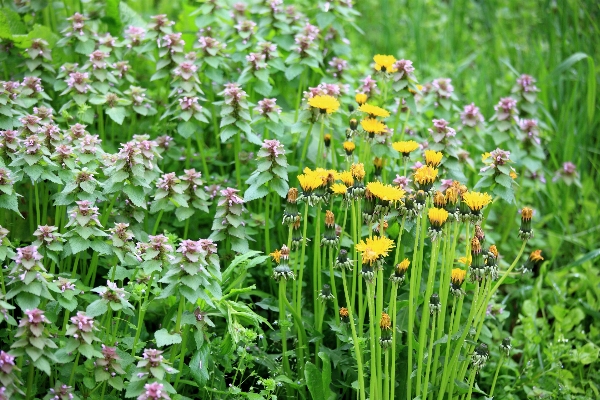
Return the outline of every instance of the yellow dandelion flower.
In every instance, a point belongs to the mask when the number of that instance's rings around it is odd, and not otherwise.
[[[281,255],[282,257],[282,252],[278,249],[271,253],[270,254],[270,255],[274,261],[278,264],[280,263]]]
[[[359,110],[368,114],[372,117],[380,117],[385,118],[390,116],[390,113],[386,110],[380,107],[368,104],[364,104],[359,107]]]
[[[377,71],[388,72],[392,73],[398,70],[393,66],[396,61],[395,57],[390,55],[382,55],[378,54],[373,57],[375,64],[375,68]]]
[[[394,142],[392,145],[393,149],[404,155],[402,156],[408,157],[409,154],[419,148],[419,144],[415,141],[412,140],[408,141],[404,141]]]
[[[465,279],[467,272],[468,271],[458,268],[453,268],[451,272],[451,282],[455,285],[460,287],[463,283]]]
[[[339,311],[339,314],[341,318],[348,318],[349,316],[349,312],[347,308],[343,307],[341,307]]]
[[[459,196],[459,189],[455,187],[450,187],[446,189],[445,196],[446,203],[450,203],[450,204],[454,205],[458,202]]]
[[[465,192],[462,198],[465,203],[471,210],[476,212],[481,211],[481,209],[487,205],[492,202],[492,197],[488,193],[472,192]]]
[[[529,221],[532,219],[533,215],[533,209],[532,209],[528,207],[523,207],[523,209],[521,211],[521,217],[523,221]]]
[[[371,134],[382,134],[386,132],[387,130],[387,126],[383,123],[375,119],[371,118],[368,118],[361,120],[361,122],[362,129]]]
[[[439,228],[445,223],[448,217],[449,213],[444,209],[442,209],[433,207],[428,210],[428,215],[430,222],[434,227]]]
[[[343,147],[347,155],[352,155],[356,147],[356,146],[353,142],[347,141],[343,143]]]
[[[391,319],[389,315],[387,313],[383,312],[382,313],[382,314],[380,322],[380,328],[383,330],[387,330],[391,329]]]
[[[425,165],[416,170],[414,177],[415,182],[419,184],[419,185],[423,185],[432,184],[435,180],[438,174],[438,170],[432,167]]]
[[[390,185],[386,185],[378,181],[367,183],[367,190],[374,196],[383,201],[394,202],[399,201],[405,196],[405,191],[397,187]]]
[[[355,246],[356,250],[362,254],[363,260],[371,264],[376,261],[380,258],[388,256],[390,250],[395,247],[394,242],[390,239],[386,237],[376,237],[374,238],[367,238],[366,241],[362,241]]]
[[[466,266],[470,266],[472,262],[472,256],[469,255],[467,259],[467,257],[460,257],[457,261],[457,262]]]
[[[365,174],[364,164],[362,163],[358,163],[356,164],[352,164],[351,168],[351,172],[354,178],[360,181],[362,181],[363,180],[366,173]]]
[[[341,183],[337,183],[330,186],[331,191],[335,194],[340,195],[345,195],[347,191],[347,187],[343,184]]]
[[[354,178],[351,171],[344,171],[340,173],[337,173],[336,178],[336,179],[341,180],[344,184],[345,186],[350,187],[354,185]]]
[[[409,259],[407,258],[404,259],[404,260],[396,265],[396,269],[399,274],[404,273],[408,270],[410,263]]]
[[[535,262],[544,261],[544,258],[541,253],[542,253],[542,250],[538,250],[535,250],[531,253],[529,258],[530,260]]]
[[[511,171],[509,174],[509,175],[514,181],[517,177],[517,175],[515,171]]]
[[[338,110],[340,106],[339,101],[335,97],[328,95],[318,95],[309,99],[308,103],[311,107],[319,109],[321,113],[325,113],[330,114]]]
[[[355,101],[360,105],[362,105],[366,103],[368,99],[368,97],[366,94],[362,93],[357,93],[355,96]]]
[[[321,177],[313,173],[309,174],[302,174],[297,177],[299,181],[300,185],[305,192],[309,192],[315,190],[323,184],[323,181]]]
[[[373,161],[374,166],[379,169],[383,168],[384,164],[384,160],[383,158],[375,157]]]
[[[425,153],[425,160],[427,165],[435,168],[436,167],[440,164],[443,157],[443,155],[441,152],[437,152],[433,150],[426,150]]]
[[[490,156],[491,158],[491,154],[488,152],[486,152],[482,154],[482,161],[483,161],[487,160]]]

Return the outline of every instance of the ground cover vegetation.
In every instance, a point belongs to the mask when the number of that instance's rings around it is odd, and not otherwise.
[[[0,284],[0,399],[335,399],[593,399],[599,397],[600,306],[598,180],[599,165],[597,83],[598,7],[591,2],[364,1],[297,2],[269,1],[20,1],[3,1],[0,10]]]

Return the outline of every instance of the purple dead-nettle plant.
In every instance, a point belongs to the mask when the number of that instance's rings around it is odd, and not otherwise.
[[[172,82],[173,90],[170,95],[171,97],[177,95],[185,95],[191,93],[203,93],[200,87],[200,80],[198,76],[198,67],[193,61],[183,60],[177,67],[172,70],[173,84]]]
[[[103,344],[101,346],[101,356],[96,359],[94,363],[94,376],[97,383],[107,381],[114,388],[118,390],[123,390],[123,380],[121,376],[125,374],[125,372],[121,365],[122,361],[116,351],[117,347],[110,347]]]
[[[24,50],[24,53],[26,53],[30,59],[26,60],[26,64],[30,72],[32,72],[42,66],[43,69],[54,74],[55,70],[52,64],[49,63],[53,61],[52,60],[51,50],[48,42],[42,39],[33,39],[30,47]]]
[[[150,17],[150,21],[148,24],[148,36],[151,38],[164,34],[168,34],[172,32],[172,27],[176,22],[169,20],[166,14],[160,14],[156,15]]]
[[[78,169],[74,169],[69,172],[65,171],[60,174],[65,182],[66,182],[63,191],[56,195],[55,204],[58,205],[70,205],[77,200],[89,200],[90,202],[94,202],[99,198],[103,197],[98,190],[99,183],[95,177],[96,173],[95,166],[91,168],[85,167]]]
[[[14,298],[18,306],[23,309],[27,307],[33,308],[39,306],[42,297],[47,300],[54,300],[48,288],[48,278],[51,277],[42,263],[43,257],[38,251],[37,246],[28,246],[16,249],[16,254],[9,276],[10,281],[6,285],[10,289],[6,294],[6,300]]]
[[[165,389],[163,384],[156,382],[152,383],[146,384],[144,386],[144,392],[137,397],[137,400],[172,400]]]
[[[530,114],[534,114],[536,110],[535,105],[537,98],[537,93],[541,90],[535,85],[536,81],[531,75],[522,74],[516,81],[514,86],[511,91],[513,95],[517,96],[519,100],[519,107],[524,111]]]
[[[443,119],[433,119],[432,124],[433,122],[433,128],[429,128],[428,130],[434,140],[435,143],[441,143],[446,144],[452,138],[456,136],[456,131],[449,126],[449,122]]]
[[[124,42],[125,46],[129,49],[135,48],[136,52],[140,53],[145,49],[141,48],[143,43],[148,40],[147,32],[145,28],[130,25],[125,31],[124,34]]]
[[[367,75],[364,79],[360,80],[360,86],[356,91],[357,93],[361,93],[365,94],[369,97],[379,94],[380,92],[379,88],[378,88],[376,80],[373,79],[371,75]]]
[[[328,64],[330,68],[328,71],[329,72],[336,78],[341,79],[343,78],[344,70],[345,72],[348,68],[348,62],[345,60],[341,58],[337,57],[334,57],[330,60]]]
[[[65,240],[58,231],[58,227],[46,225],[39,225],[33,235],[37,238],[31,245],[37,247],[39,252],[44,256],[50,258],[55,264],[59,264],[59,255],[63,248],[63,244]],[[52,267],[51,272],[52,274]]]
[[[473,103],[465,106],[462,112],[460,113],[460,117],[463,127],[474,128],[482,127],[484,122],[484,118],[480,111],[480,108]]]
[[[198,49],[202,52],[205,57],[215,57],[223,55],[223,51],[227,46],[216,39],[210,36],[200,36],[195,44],[194,48]],[[211,64],[211,66],[216,67],[216,66]]]
[[[21,84],[22,88],[21,92],[21,96],[24,96],[28,97],[33,98],[41,96],[46,100],[53,100],[49,96],[44,93],[44,89],[42,84],[42,80],[38,77],[32,76],[25,76]]]
[[[173,247],[169,241],[169,238],[163,235],[157,235],[153,236],[149,236],[149,243],[136,243],[136,260],[141,263],[141,267],[146,276],[150,276],[152,273],[161,271],[175,259],[173,252]]]
[[[54,387],[49,389],[49,393],[44,397],[44,400],[74,400],[79,398],[75,397],[73,387],[63,383],[59,381],[57,381]]]
[[[51,159],[57,163],[62,169],[75,169],[76,165],[75,164],[76,155],[73,151],[73,147],[69,145],[65,144],[61,144],[56,147],[54,152],[51,156]]]
[[[87,17],[79,13],[75,13],[74,15],[66,19],[70,21],[70,25],[65,28],[62,32],[65,37],[75,37],[84,42],[89,38],[87,36],[91,33],[88,26],[85,22],[89,19]],[[58,45],[61,46],[60,42]]]
[[[68,210],[68,215],[69,219],[65,227],[71,229],[63,235],[68,240],[65,249],[66,255],[77,255],[90,248],[99,253],[105,255],[112,254],[112,248],[104,239],[108,234],[101,229],[102,225],[100,222],[98,209],[92,201],[86,200],[75,201],[76,205]],[[73,267],[73,273],[75,273],[77,268],[77,260]]]
[[[135,86],[130,86],[130,88],[123,92],[127,96],[127,100],[131,105],[134,111],[138,114],[145,116],[153,115],[157,112],[153,105],[154,102],[146,96],[146,89],[141,87]]]
[[[0,399],[5,400],[9,400],[13,398],[13,396],[25,394],[21,391],[22,383],[16,373],[20,371],[15,362],[15,355],[4,351],[0,349]]]
[[[247,19],[239,21],[234,27],[237,31],[238,35],[242,38],[242,46],[237,49],[242,50],[247,47],[245,46],[248,42],[252,35],[254,35],[257,29],[257,25],[254,21]]]
[[[30,359],[34,367],[44,372],[49,376],[51,373],[51,364],[56,361],[53,350],[58,347],[50,337],[50,333],[46,325],[50,323],[41,309],[34,308],[24,310],[24,316],[19,322],[19,327],[14,337],[18,338],[11,346],[12,352],[16,357],[26,356]]]
[[[176,65],[183,62],[185,60],[184,55],[184,50],[185,42],[182,38],[182,33],[179,32],[162,35],[157,39],[157,43],[159,50],[159,55],[160,59],[157,61],[156,68],[158,72],[154,77],[154,79],[162,75],[167,76],[168,73],[166,67],[169,71]],[[165,69],[164,72],[161,70]]]
[[[73,71],[69,73],[65,81],[67,88],[61,95],[72,93],[82,95],[94,90],[90,84],[91,80],[88,72]]]
[[[158,180],[156,184],[156,191],[154,195],[154,200],[151,204],[150,208],[150,212],[154,214],[160,212],[161,216],[164,211],[169,212],[181,207],[189,207],[187,200],[188,200],[187,196],[184,193],[186,187],[176,175],[174,172],[173,172],[162,175]]]
[[[71,323],[67,328],[65,335],[70,337],[65,344],[64,349],[68,353],[72,353],[76,351],[88,359],[96,358],[101,356],[101,354],[94,346],[94,342],[101,340],[94,334],[98,329],[95,325],[94,319],[79,310],[76,315],[70,318]]]
[[[498,104],[494,106],[495,114],[491,120],[495,120],[497,129],[502,132],[509,129],[517,122],[518,118],[519,111],[517,108],[517,100],[510,97],[504,97],[506,98],[501,98]]]
[[[3,159],[8,163],[13,159],[14,155],[19,149],[19,138],[18,140],[19,132],[16,130],[7,130],[3,131],[0,131],[0,153]]]
[[[260,144],[260,140],[252,131],[250,126],[251,118],[248,105],[246,92],[236,83],[226,83],[224,89],[220,94],[225,99],[221,108],[221,126],[222,128],[220,133],[221,141],[225,142],[232,137],[236,135],[240,135],[240,131],[244,132],[248,140],[256,144]]]
[[[533,147],[541,145],[540,133],[538,121],[534,119],[521,119],[518,123],[519,129],[521,134],[519,137],[524,143],[526,147]]]
[[[118,287],[117,283],[106,280],[106,286],[100,286],[91,290],[96,293],[101,297],[88,305],[86,312],[86,316],[94,318],[106,313],[109,309],[113,311],[121,311],[127,315],[131,316],[135,315],[132,310],[134,309],[128,299],[131,294],[122,288]]]
[[[7,259],[12,259],[15,255],[13,248],[13,246],[8,237],[9,233],[9,230],[1,226],[0,227],[0,261],[4,262]]]
[[[268,41],[266,41],[258,43],[257,48],[258,52],[259,52],[264,55],[267,62],[271,60],[276,59],[280,57],[277,49],[278,49],[277,45],[273,43]]]
[[[396,92],[400,92],[399,95],[404,99],[409,99],[413,96],[408,90],[409,88],[414,91],[418,91],[417,85],[418,81],[414,73],[415,71],[412,61],[403,59],[395,61],[393,68],[397,71],[392,74],[393,84],[393,88]]]
[[[151,384],[160,383],[166,392],[176,394],[175,390],[168,381],[169,379],[165,374],[173,374],[179,372],[170,366],[163,355],[163,351],[155,349],[145,349],[142,358],[138,363],[135,369],[131,372],[130,385],[127,390],[126,397],[133,397],[139,396],[146,392],[145,385],[151,382],[155,382]]]
[[[411,183],[412,181],[409,177],[396,174],[396,178],[393,180],[393,184],[409,193],[413,191]]]
[[[246,181],[249,186],[244,195],[245,202],[255,199],[267,196],[270,188],[276,191],[280,197],[285,198],[289,189],[287,170],[287,160],[284,147],[278,140],[274,139],[273,140],[265,139],[260,149],[257,154],[258,163],[255,170]]]
[[[254,110],[255,112],[255,117],[253,123],[256,127],[256,131],[265,131],[267,136],[270,131],[278,137],[282,136],[284,133],[284,128],[280,122],[280,115],[282,111],[281,107],[276,104],[277,98],[264,98],[263,100],[259,100],[257,105]],[[268,136],[262,138],[267,140]]]
[[[444,109],[449,110],[451,106],[453,100],[458,100],[454,92],[454,88],[452,84],[452,80],[449,78],[439,78],[432,80],[430,89],[429,93],[434,96],[434,104],[437,108],[440,104]]]
[[[184,298],[192,304],[196,304],[198,299],[202,299],[213,306],[213,302],[211,298],[220,299],[222,294],[220,285],[221,279],[221,275],[216,245],[212,240],[206,239],[196,241],[190,240],[183,240],[178,247],[175,258],[171,264],[169,269],[160,282],[168,284],[160,294],[159,299],[178,294]]]
[[[114,227],[109,229],[110,234],[109,237],[112,243],[113,249],[114,252],[122,263],[125,263],[125,257],[134,257],[131,261],[135,260],[135,247],[133,242],[134,236],[133,232],[129,228],[129,223],[123,223],[115,222]]]
[[[579,174],[577,170],[577,166],[573,163],[569,161],[563,163],[562,167],[558,170],[556,172],[552,180],[552,182],[562,181],[570,186],[574,183],[578,186],[582,186],[579,179]]]
[[[210,204],[208,195],[204,189],[204,185],[202,179],[202,174],[194,169],[187,170],[184,170],[184,175],[181,175],[179,178],[184,189],[183,193],[187,201],[188,205],[187,207],[178,207],[175,212],[177,218],[181,221],[186,220],[193,216],[196,210],[199,210],[206,213],[209,212],[208,208]]]
[[[45,123],[40,128],[39,132],[42,136],[44,140],[44,144],[52,153],[56,147],[62,143],[63,139],[63,135],[61,129],[56,125],[52,123]]]
[[[129,61],[125,60],[121,61],[118,61],[112,65],[113,69],[113,74],[119,79],[125,79],[129,82],[132,83],[136,80],[135,79],[130,73],[131,68],[129,64]]]
[[[224,241],[228,238],[232,250],[239,253],[244,253],[248,251],[250,237],[246,231],[246,217],[247,211],[244,206],[244,200],[237,194],[239,190],[232,188],[221,189],[212,228],[213,232],[209,238],[215,241]]]

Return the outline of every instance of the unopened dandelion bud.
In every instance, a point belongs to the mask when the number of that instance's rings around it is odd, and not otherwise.
[[[349,127],[352,131],[356,131],[357,127],[358,127],[358,123],[357,119],[353,119],[355,118],[351,119],[350,119],[349,123]]]
[[[368,282],[372,282],[375,276],[375,274],[374,269],[372,265],[367,263],[364,263],[362,267],[361,274],[366,281]]]
[[[294,273],[287,264],[281,264],[279,265],[273,269],[273,277],[277,282],[281,279],[285,279],[286,280],[291,279],[295,279]]]
[[[329,148],[331,143],[331,133],[330,135],[329,133],[324,135],[324,143],[326,148]]]
[[[477,237],[473,237],[471,241],[471,257],[472,259],[470,269],[470,276],[473,281],[480,281],[484,278],[486,271],[484,263],[481,245]]]
[[[289,225],[294,223],[295,219],[300,216],[298,209],[297,203],[298,195],[298,190],[295,188],[290,188],[288,192],[287,198],[287,202],[285,206],[283,215],[283,219],[282,223],[285,225]]]
[[[353,261],[348,258],[348,254],[347,250],[343,249],[341,249],[335,261],[334,266],[336,268],[352,270],[353,262]]]
[[[324,302],[329,301],[334,299],[334,294],[332,293],[331,286],[327,284],[324,284],[318,296],[320,300]]]
[[[329,247],[336,246],[339,241],[337,233],[335,227],[335,218],[334,213],[327,209],[325,219],[325,224],[326,228],[322,239],[321,240],[321,245]]]
[[[498,278],[499,270],[497,263],[498,256],[498,252],[496,246],[492,245],[484,256],[485,262],[486,273],[490,276],[492,280],[496,280]]]
[[[427,195],[426,191],[422,190],[418,190],[416,193],[415,200],[420,209],[422,209],[425,205],[427,199]]]
[[[441,310],[441,304],[438,293],[435,293],[431,295],[429,305],[429,309],[431,314],[438,314]]]
[[[489,351],[487,345],[484,343],[479,343],[476,347],[473,353],[472,358],[472,363],[475,369],[479,370],[484,367],[486,363],[489,358]]]
[[[363,208],[362,212],[363,218],[366,224],[373,222],[376,218],[375,211],[376,203],[376,199],[368,187],[365,191],[365,196],[363,204]]]
[[[474,236],[477,237],[481,245],[482,244],[483,244],[485,240],[485,234],[483,230],[480,225],[475,225],[475,229]]]
[[[531,222],[533,215],[533,209],[528,207],[524,207],[521,211],[521,226],[519,232],[519,237],[523,240],[527,240],[531,239],[534,235],[533,229],[531,227]]]
[[[345,307],[340,307],[339,313],[340,319],[342,323],[348,323],[350,322],[349,315],[349,310]]]
[[[500,345],[500,349],[505,353],[507,357],[510,355],[510,350],[512,349],[511,338],[509,337],[507,337],[503,339]]]
[[[373,162],[374,168],[374,174],[376,177],[380,177],[381,175],[382,170],[384,166],[384,160],[381,158],[375,157]]]
[[[292,249],[297,250],[300,246],[301,245],[303,240],[302,233],[300,228],[301,222],[300,216],[297,216],[293,223],[292,228],[292,243],[291,245]]]
[[[359,106],[364,104],[367,102],[368,98],[368,97],[366,94],[362,93],[357,93],[355,96],[355,100],[359,105]]]
[[[390,280],[395,283],[399,284],[403,284],[406,278],[406,273],[408,270],[410,263],[409,259],[405,258],[402,262],[398,263],[394,269],[394,270],[390,277]]]

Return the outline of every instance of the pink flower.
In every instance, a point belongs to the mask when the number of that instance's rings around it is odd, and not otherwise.
[[[460,115],[461,120],[463,125],[471,127],[474,127],[483,122],[484,122],[484,118],[480,111],[479,107],[474,105],[476,104],[472,103],[465,106],[463,111]]]

